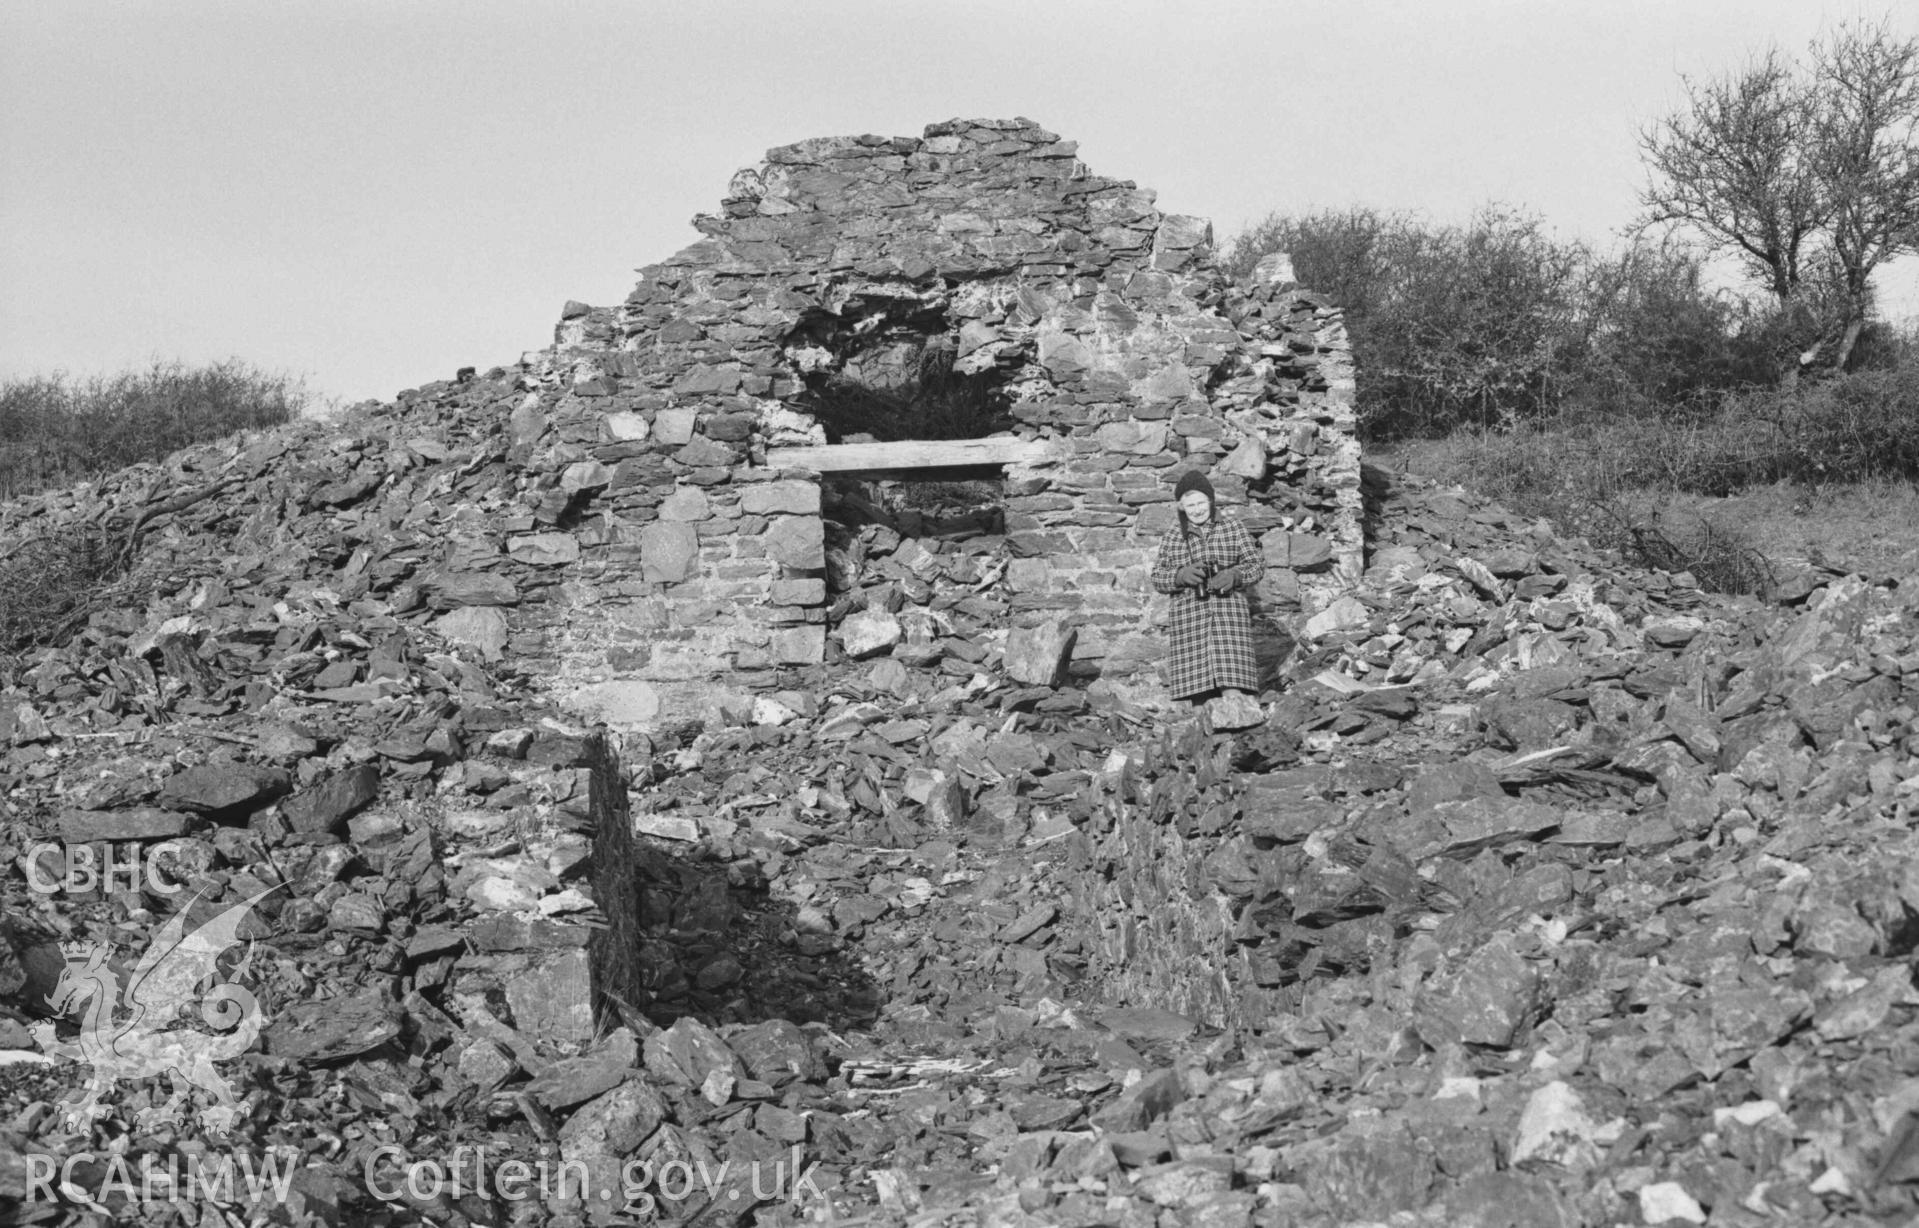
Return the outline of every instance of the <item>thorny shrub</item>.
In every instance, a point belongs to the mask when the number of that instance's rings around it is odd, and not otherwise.
[[[1766,308],[1711,287],[1698,252],[1670,242],[1638,241],[1613,254],[1555,234],[1537,216],[1492,205],[1462,224],[1436,223],[1411,215],[1362,207],[1269,217],[1230,242],[1223,258],[1228,273],[1243,277],[1266,253],[1288,252],[1298,281],[1342,309],[1355,352],[1360,431],[1370,441],[1437,436],[1462,427],[1511,427],[1572,412],[1611,414],[1658,412],[1711,399],[1730,390],[1773,383],[1788,342]]]
[[[15,378],[0,383],[0,500],[70,483],[144,461],[157,460],[178,449],[240,430],[260,429],[288,421],[307,407],[310,398],[300,381],[231,360],[198,367],[156,360],[142,370],[81,380],[62,373]]]
[[[102,527],[95,526],[29,538],[0,552],[0,654],[35,643],[51,641],[100,605],[106,588],[123,570],[122,543]]]

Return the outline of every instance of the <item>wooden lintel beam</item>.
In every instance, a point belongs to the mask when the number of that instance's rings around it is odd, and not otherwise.
[[[911,441],[769,448],[766,454],[768,467],[810,470],[816,472],[891,471],[1039,462],[1053,455],[1054,443],[1006,437],[962,440]]]

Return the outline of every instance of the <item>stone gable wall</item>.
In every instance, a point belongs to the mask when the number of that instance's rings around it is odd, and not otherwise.
[[[1135,699],[1159,696],[1166,602],[1147,580],[1158,535],[1173,524],[1172,485],[1188,467],[1209,472],[1224,504],[1256,535],[1270,564],[1259,602],[1278,621],[1319,609],[1357,577],[1360,564],[1359,477],[1350,350],[1338,310],[1296,287],[1283,257],[1268,259],[1247,284],[1232,284],[1219,269],[1207,221],[1158,212],[1152,191],[1090,173],[1067,142],[1026,120],[935,123],[919,138],[863,136],[812,140],[776,149],[732,180],[720,213],[695,219],[704,239],[642,272],[634,292],[615,310],[568,304],[551,350],[530,357],[537,391],[513,420],[514,446],[534,468],[559,474],[550,513],[590,492],[595,519],[578,537],[585,551],[551,680],[576,710],[619,724],[712,714],[723,703],[775,685],[780,668],[818,662],[829,649],[819,482],[766,464],[768,448],[828,443],[824,427],[805,411],[808,374],[881,374],[915,338],[947,348],[960,374],[991,376],[1009,400],[1018,436],[1054,445],[1046,462],[1006,466],[1005,584],[1014,627],[1054,619],[1077,632],[1072,672]]]

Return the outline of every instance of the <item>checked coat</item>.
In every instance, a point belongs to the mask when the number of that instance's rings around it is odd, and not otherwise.
[[[1216,688],[1237,688],[1256,693],[1258,686],[1249,603],[1246,592],[1262,578],[1265,563],[1247,531],[1224,511],[1217,510],[1205,527],[1186,531],[1183,524],[1162,536],[1151,578],[1156,591],[1172,595],[1169,691],[1174,699],[1188,698]],[[1176,586],[1175,574],[1187,564],[1196,564],[1208,575],[1224,567],[1237,568],[1238,586],[1225,595]]]

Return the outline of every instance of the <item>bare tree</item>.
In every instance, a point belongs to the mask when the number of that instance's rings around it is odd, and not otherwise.
[[[1884,25],[1844,27],[1815,51],[1814,86],[1818,104],[1812,151],[1815,172],[1829,201],[1830,214],[1825,227],[1829,278],[1841,310],[1840,335],[1831,362],[1843,369],[1872,307],[1870,276],[1879,265],[1903,253],[1919,251],[1919,39],[1895,39]]]
[[[1806,155],[1809,123],[1802,88],[1791,66],[1775,49],[1730,78],[1702,83],[1686,79],[1687,104],[1643,133],[1640,142],[1652,179],[1642,197],[1648,223],[1680,223],[1702,233],[1710,247],[1735,253],[1783,304],[1800,289],[1806,244],[1824,220],[1826,210]]]
[[[1887,259],[1919,248],[1919,40],[1896,38],[1884,24],[1844,26],[1811,48],[1809,62],[1799,65],[1774,49],[1724,79],[1686,82],[1686,104],[1642,132],[1639,141],[1648,172],[1643,225],[1679,225],[1699,235],[1710,249],[1733,254],[1776,301],[1789,324],[1804,320],[1816,339],[1782,373],[1787,383],[1815,364],[1843,368],[1871,311],[1870,274]]]

